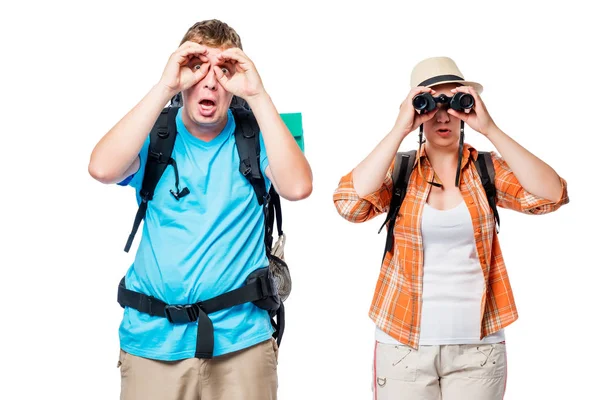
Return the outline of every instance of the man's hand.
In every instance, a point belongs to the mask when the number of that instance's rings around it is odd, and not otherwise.
[[[207,57],[207,48],[195,42],[187,41],[180,46],[170,57],[161,77],[159,84],[165,87],[174,94],[178,93],[194,85],[205,77],[210,67],[210,63]]]
[[[242,50],[238,48],[230,48],[225,50],[217,56],[220,65],[212,67],[220,84],[229,92],[247,101],[249,98],[256,97],[265,93],[262,81],[258,73],[254,64]],[[230,71],[225,67],[229,63],[235,71]]]

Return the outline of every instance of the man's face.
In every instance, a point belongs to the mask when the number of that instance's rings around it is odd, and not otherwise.
[[[189,67],[195,70],[204,62],[210,63],[210,67],[206,76],[195,85],[183,91],[184,113],[184,122],[190,129],[194,125],[202,131],[218,133],[223,129],[227,122],[227,114],[233,95],[225,90],[220,84],[213,70],[213,66],[217,66],[225,73],[227,77],[231,77],[235,71],[235,68],[231,62],[223,62],[217,61],[217,57],[224,49],[219,48],[207,47],[208,53],[200,58],[194,58],[190,60]],[[191,123],[192,126],[187,125]]]
[[[434,117],[424,123],[424,134],[427,141],[437,146],[443,147],[455,145],[458,142],[460,133],[460,119],[454,117],[447,113],[448,104],[437,104],[438,108],[432,112],[436,113]],[[455,94],[450,91],[458,86],[457,84],[450,83],[432,87],[436,92],[436,97],[442,94],[451,97]]]

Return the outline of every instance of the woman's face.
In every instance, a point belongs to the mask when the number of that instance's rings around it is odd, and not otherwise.
[[[434,117],[428,121],[424,123],[423,129],[426,141],[431,145],[444,148],[449,147],[453,147],[457,145],[460,137],[460,119],[451,116],[447,111],[448,104],[437,104],[438,108],[432,112],[436,113]],[[449,97],[453,96],[451,89],[461,85],[453,83],[449,83],[433,87],[435,91],[435,97],[444,94]]]

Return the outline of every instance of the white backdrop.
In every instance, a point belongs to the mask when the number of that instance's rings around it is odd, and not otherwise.
[[[202,19],[219,18],[236,28],[280,112],[303,112],[306,152],[314,173],[314,192],[304,202],[284,202],[284,226],[288,236],[286,255],[293,277],[293,293],[286,303],[287,323],[279,362],[279,399],[369,399],[374,328],[367,315],[379,268],[385,237],[377,232],[384,216],[358,226],[345,221],[336,213],[331,197],[340,177],[361,161],[392,127],[400,103],[408,93],[411,68],[424,57],[450,55],[468,78],[484,84],[483,98],[498,126],[557,170],[568,182],[571,202],[554,214],[533,217],[501,209],[500,238],[521,318],[507,329],[508,377],[506,399],[597,398],[598,333],[593,327],[598,315],[598,237],[597,188],[598,118],[597,14],[581,1],[496,3],[432,1],[372,2],[203,2],[22,2],[0,15],[1,69],[2,190],[0,324],[3,370],[0,387],[1,399],[31,399],[52,396],[62,399],[117,399],[120,387],[117,328],[123,311],[116,302],[117,284],[133,259],[140,234],[129,254],[122,251],[137,209],[132,188],[102,185],[88,176],[87,165],[93,145],[158,81],[167,60],[189,26]],[[492,150],[491,144],[468,127],[465,140],[482,150]],[[415,148],[417,136],[414,132],[401,147]]]

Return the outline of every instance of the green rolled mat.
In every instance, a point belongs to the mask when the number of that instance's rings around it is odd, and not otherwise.
[[[303,136],[302,115],[301,113],[281,113],[280,115],[283,121],[286,125],[290,131],[303,153],[304,151],[304,140]]]

